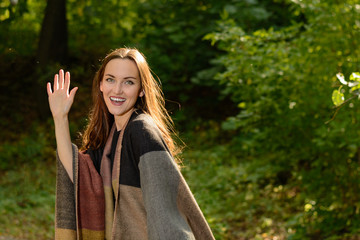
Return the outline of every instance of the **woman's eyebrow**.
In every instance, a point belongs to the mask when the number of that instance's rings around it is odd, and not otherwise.
[[[110,74],[105,74],[105,76],[109,76],[113,78],[115,78],[115,76]]]
[[[136,79],[134,80],[138,79],[135,77],[129,76],[124,78],[125,79]]]
[[[135,79],[135,80],[138,78],[131,76],[126,76],[128,77],[124,77],[124,79]],[[117,78],[113,75],[108,73],[104,75],[107,76],[108,76],[112,78]]]

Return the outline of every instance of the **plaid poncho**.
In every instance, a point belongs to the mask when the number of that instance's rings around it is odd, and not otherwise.
[[[100,174],[95,168],[91,157],[83,152],[79,152],[77,147],[73,145],[73,183],[70,179],[60,160],[57,159],[56,209],[55,224],[55,240],[85,239],[90,240],[111,239],[131,240],[154,239],[201,239],[205,240],[214,239],[211,231],[189,188],[177,167],[162,138],[159,130],[149,115],[134,111],[128,123],[121,132],[116,149],[113,168],[111,173],[111,169],[109,155],[112,137],[116,128],[113,126],[102,156]]]

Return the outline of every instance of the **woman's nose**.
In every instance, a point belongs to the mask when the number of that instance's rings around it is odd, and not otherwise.
[[[121,94],[122,92],[122,86],[121,82],[117,82],[114,87],[114,93],[117,94]]]

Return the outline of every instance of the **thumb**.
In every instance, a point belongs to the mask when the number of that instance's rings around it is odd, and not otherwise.
[[[70,100],[73,101],[76,93],[78,89],[78,87],[73,88],[70,92],[69,95]]]

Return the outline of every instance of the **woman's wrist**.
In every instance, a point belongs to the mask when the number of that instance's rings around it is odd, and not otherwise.
[[[66,115],[62,115],[64,116],[53,116],[54,122],[55,125],[59,125],[68,124],[68,116]]]

